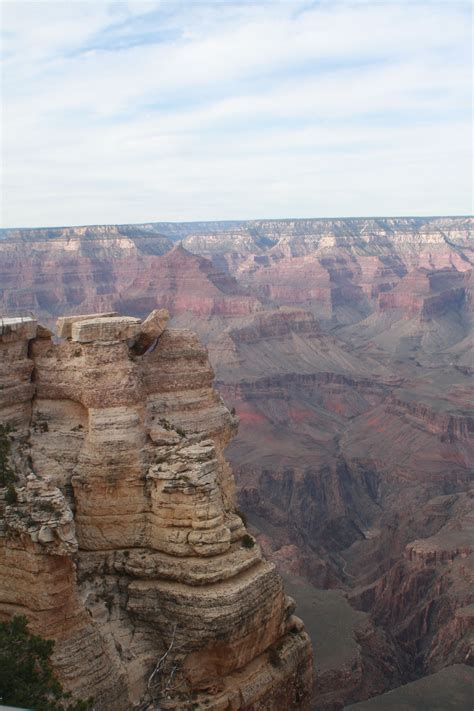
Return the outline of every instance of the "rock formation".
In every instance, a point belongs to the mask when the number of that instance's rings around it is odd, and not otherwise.
[[[75,228],[59,232],[35,231],[33,236],[24,235],[22,231],[10,231],[5,239],[0,238],[0,306],[9,314],[18,312],[22,315],[31,310],[48,325],[64,313],[86,314],[95,311],[128,313],[143,317],[152,309],[166,307],[173,315],[188,311],[201,318],[211,316],[244,316],[262,307],[257,300],[231,276],[220,271],[208,260],[193,254],[159,234],[142,233],[136,229],[116,228]],[[21,272],[22,276],[20,289],[17,276]]]
[[[60,341],[31,319],[4,319],[0,337],[1,371],[0,408],[4,457],[0,507],[0,615],[27,614],[33,631],[55,640],[54,665],[61,683],[77,697],[94,697],[96,709],[120,711],[157,702],[162,709],[309,710],[312,684],[311,646],[273,564],[264,560],[253,537],[248,534],[236,508],[233,476],[222,451],[236,429],[236,421],[212,387],[213,375],[205,349],[190,331],[167,329],[167,313],[156,311],[143,323],[137,318],[97,314],[59,321]],[[6,481],[12,471],[16,480]]]
[[[361,607],[371,610],[372,617],[378,624],[390,628],[399,643],[422,670],[430,672],[437,671],[450,663],[464,663],[473,665],[474,651],[474,606],[472,600],[474,585],[474,488],[467,492],[436,497],[429,501],[418,514],[418,527],[427,534],[433,527],[436,531],[433,535],[412,541],[406,546],[402,556],[389,571],[372,585],[355,592],[353,601]]]

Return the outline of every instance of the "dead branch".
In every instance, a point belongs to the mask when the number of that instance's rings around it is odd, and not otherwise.
[[[165,663],[167,658],[171,651],[174,645],[177,627],[177,623],[174,623],[171,641],[168,647],[162,656],[161,656],[156,665],[148,680],[147,688],[150,690],[152,684],[154,679],[161,671]]]

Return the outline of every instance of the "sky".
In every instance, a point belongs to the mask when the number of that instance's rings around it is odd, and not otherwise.
[[[38,1],[11,0],[1,4],[1,227],[20,227],[146,222],[304,217],[472,214],[472,2],[445,0],[318,0],[259,0],[234,2],[230,0],[167,0],[126,2]]]

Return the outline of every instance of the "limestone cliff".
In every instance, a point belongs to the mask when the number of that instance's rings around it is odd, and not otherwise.
[[[191,331],[167,329],[165,312],[155,312],[145,321],[111,314],[59,320],[59,339],[31,319],[12,319],[3,323],[0,338],[0,414],[3,441],[9,452],[7,466],[17,474],[14,485],[0,487],[0,617],[26,613],[35,632],[56,640],[54,663],[63,686],[77,697],[94,697],[97,711],[144,708],[238,710],[309,709],[312,683],[312,660],[310,642],[272,564],[265,561],[235,509],[233,476],[222,451],[236,429],[236,421],[212,387],[213,374],[206,351]]]

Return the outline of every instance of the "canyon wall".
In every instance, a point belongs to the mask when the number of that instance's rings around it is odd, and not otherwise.
[[[469,552],[472,530],[464,522],[473,501],[469,494],[473,481],[473,311],[472,306],[473,220],[469,217],[267,220],[171,224],[167,223],[45,230],[9,230],[0,234],[0,308],[5,316],[33,308],[50,327],[58,314],[105,310],[143,318],[149,310],[165,304],[176,328],[196,330],[207,345],[219,392],[241,420],[239,431],[225,450],[236,474],[238,504],[247,516],[250,530],[282,573],[301,582],[292,587],[295,597],[312,600],[305,609],[317,617],[314,634],[319,708],[330,711],[430,673],[437,673],[442,665],[472,664],[469,609],[473,602]],[[365,621],[362,632],[350,623],[352,661],[339,664],[317,640],[329,607],[319,602],[319,589],[344,591]],[[387,660],[381,675],[373,664],[375,658]],[[422,541],[439,553],[424,556]],[[71,436],[68,447],[72,453],[77,439]],[[21,373],[28,378],[28,358]]]
[[[257,542],[248,534],[236,507],[233,475],[224,457],[224,448],[236,431],[236,421],[212,386],[213,375],[205,349],[192,332],[167,328],[167,312],[153,312],[147,320],[113,315],[59,319],[60,341],[33,319],[11,319],[2,323],[0,407],[3,445],[9,449],[6,469],[15,472],[15,481],[0,488],[0,616],[27,614],[32,630],[56,641],[53,663],[61,683],[76,697],[94,697],[97,710],[126,709],[158,702],[161,708],[247,709],[309,709],[312,684],[312,658],[309,640],[272,564],[263,559]]]

